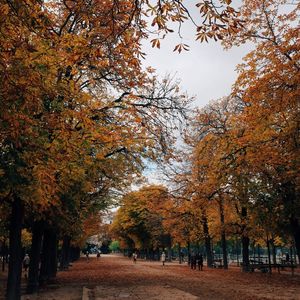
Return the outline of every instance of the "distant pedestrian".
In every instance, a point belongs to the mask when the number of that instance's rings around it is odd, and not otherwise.
[[[290,261],[290,257],[289,253],[286,253],[285,258],[286,256],[286,262],[289,262]]]
[[[137,254],[135,251],[132,256],[133,256],[133,262],[136,263],[137,259]]]
[[[25,256],[23,260],[23,265],[25,276],[26,279],[28,275],[28,270],[30,262],[30,258],[28,254],[25,254]]]
[[[97,252],[97,259],[99,259],[101,255],[101,251],[99,249]]]
[[[192,269],[196,269],[196,257],[195,253],[192,253],[190,259],[191,270]]]
[[[201,254],[197,254],[197,259],[198,269],[202,271],[203,269],[203,255]]]
[[[165,252],[162,252],[161,257],[162,264],[164,267],[166,259],[166,255]]]
[[[86,254],[86,259],[89,260],[89,251],[86,251],[85,256]]]
[[[184,255],[183,251],[180,251],[180,263],[183,262],[184,262]]]

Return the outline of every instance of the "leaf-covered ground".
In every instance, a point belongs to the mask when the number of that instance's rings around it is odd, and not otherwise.
[[[151,262],[140,260],[135,264],[129,259],[120,255],[103,255],[100,259],[92,258],[88,261],[83,258],[77,262],[67,271],[59,272],[56,280],[52,284],[41,290],[39,294],[34,296],[23,295],[22,299],[52,299],[81,299],[83,286],[88,299],[169,299],[176,300],[185,299],[189,300],[198,299],[300,299],[300,275],[297,271],[293,277],[288,271],[280,274],[275,272],[271,275],[258,272],[246,274],[241,272],[239,268],[233,266],[227,271],[219,269],[205,269],[201,271],[188,269],[187,264],[169,263],[164,267],[158,262]]]

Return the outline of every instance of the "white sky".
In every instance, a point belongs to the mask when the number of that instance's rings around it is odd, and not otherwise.
[[[172,75],[181,80],[181,89],[187,92],[189,96],[196,96],[195,106],[202,107],[211,100],[215,100],[230,93],[232,84],[236,81],[237,75],[235,70],[237,65],[242,62],[242,59],[251,49],[250,45],[245,45],[225,51],[220,43],[212,40],[208,43],[202,43],[194,40],[193,29],[191,29],[190,37],[182,41],[190,46],[190,51],[184,51],[179,54],[178,52],[173,52],[175,45],[180,42],[179,38],[174,34],[161,42],[161,49],[151,48],[150,40],[144,42],[143,50],[147,55],[144,64],[145,67],[152,66],[161,77],[168,73]]]
[[[251,45],[246,45],[239,47],[235,47],[229,50],[225,51],[220,42],[215,42],[212,40],[208,43],[201,43],[195,40],[195,27],[190,23],[186,23],[183,29],[184,40],[181,41],[190,46],[190,51],[184,51],[179,54],[173,51],[176,44],[180,43],[180,39],[176,33],[170,34],[166,39],[161,41],[161,49],[151,47],[150,41],[154,36],[144,42],[143,50],[147,55],[143,65],[146,67],[150,66],[156,69],[157,74],[162,77],[169,73],[177,78],[181,80],[181,89],[189,95],[195,97],[194,107],[204,107],[209,101],[217,99],[227,95],[231,92],[231,88],[237,77],[236,66],[242,62],[242,58],[251,50]],[[161,183],[160,175],[157,169],[151,163],[148,169],[143,173],[147,177],[150,183]]]
[[[162,76],[168,73],[176,74],[176,78],[181,79],[181,89],[187,92],[189,96],[196,96],[195,106],[202,107],[210,101],[227,95],[231,92],[231,87],[237,76],[235,69],[237,65],[242,62],[242,58],[250,51],[250,46],[236,47],[225,52],[219,43],[212,41],[209,44],[196,42],[192,40],[186,41],[190,46],[190,51],[185,51],[180,54],[173,52],[174,47],[178,41],[174,38],[171,38],[167,41],[162,41],[161,49],[153,48],[148,44],[144,48],[147,55],[144,65],[154,67],[158,74]]]
[[[168,26],[173,29],[174,33],[169,34],[166,39],[161,41],[161,49],[152,48],[150,44],[150,40],[158,37],[154,35],[144,42],[143,50],[147,54],[144,66],[150,66],[156,69],[157,73],[162,76],[168,73],[176,74],[176,78],[181,79],[181,86],[182,90],[187,92],[189,96],[196,96],[195,106],[203,106],[211,100],[215,100],[229,94],[232,86],[237,76],[235,69],[237,65],[242,62],[242,58],[251,50],[250,45],[245,45],[241,47],[236,47],[227,51],[223,50],[221,43],[212,40],[208,43],[201,43],[195,40],[195,27],[191,21],[186,21],[182,26],[181,31],[184,39],[181,41],[177,33],[177,28],[173,23]],[[198,0],[189,0],[187,7],[196,23],[199,17],[198,8],[194,7]],[[174,46],[181,42],[190,45],[190,51],[184,51],[180,54],[173,52]],[[241,0],[236,0],[232,2],[236,8],[241,4]],[[148,21],[151,22],[151,17]]]

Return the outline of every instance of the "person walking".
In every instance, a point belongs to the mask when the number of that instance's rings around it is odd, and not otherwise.
[[[133,262],[136,263],[137,259],[137,254],[135,251],[132,256],[133,256]]]
[[[161,255],[161,257],[162,265],[165,266],[166,256],[165,252],[163,251]]]
[[[196,254],[194,253],[192,253],[190,259],[191,270],[192,269],[196,269]]]
[[[23,260],[23,265],[25,278],[29,277],[28,276],[28,270],[30,262],[30,258],[28,254],[25,254],[25,256]]]
[[[203,269],[203,255],[202,254],[198,254],[197,265],[198,263],[198,269],[202,271]]]

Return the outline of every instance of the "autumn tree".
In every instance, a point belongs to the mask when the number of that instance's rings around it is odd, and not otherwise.
[[[286,1],[246,1],[241,13],[245,21],[244,28],[235,39],[229,41],[229,44],[239,44],[248,38],[255,43],[256,49],[247,55],[244,64],[240,65],[239,70],[240,75],[235,85],[234,92],[245,104],[246,108],[239,121],[243,124],[243,132],[239,140],[240,147],[245,149],[248,164],[254,172],[262,175],[275,192],[272,205],[275,210],[279,209],[281,218],[280,223],[286,228],[286,232],[293,235],[299,259],[300,232],[299,227],[299,196],[299,71],[299,31],[296,24],[296,20],[299,15],[299,3],[291,4]]]
[[[160,247],[165,247],[170,246],[165,239],[168,234],[163,227],[163,216],[161,212],[168,198],[168,194],[166,188],[162,186],[145,186],[136,191],[126,194],[121,201],[121,206],[118,210],[112,225],[112,232],[114,232],[115,236],[127,241],[127,248],[145,250],[148,256]]]

